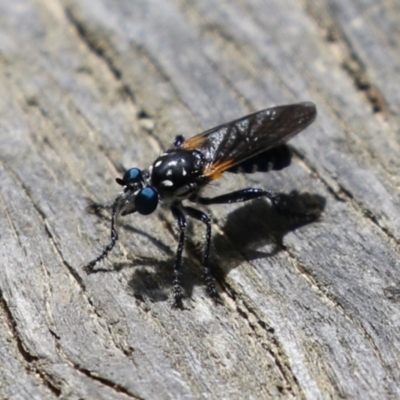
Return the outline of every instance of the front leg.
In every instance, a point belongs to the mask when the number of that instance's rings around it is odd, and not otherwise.
[[[170,208],[178,224],[180,232],[177,251],[175,260],[173,268],[173,275],[174,279],[173,282],[174,302],[174,306],[178,308],[183,308],[182,299],[182,289],[180,281],[180,274],[182,255],[185,237],[186,221],[185,217],[181,209],[175,206]]]
[[[119,207],[119,203],[121,198],[119,195],[114,202],[111,207],[112,208],[111,223],[110,241],[103,249],[100,255],[98,256],[83,267],[84,271],[88,274],[95,272],[94,267],[107,256],[114,247],[118,239],[118,233],[115,226],[116,222],[116,218]],[[98,205],[97,203],[93,203],[94,205],[94,210],[100,210],[102,206]]]

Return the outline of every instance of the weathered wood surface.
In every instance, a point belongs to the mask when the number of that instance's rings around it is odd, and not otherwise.
[[[399,133],[400,9],[398,0],[245,1],[175,0],[85,0],[5,0],[0,2],[0,263],[1,304],[0,309],[0,398],[25,399],[79,398],[90,399],[137,399],[394,398],[400,398],[400,270],[399,251],[400,221],[399,186],[400,146]],[[212,263],[224,305],[215,306],[205,293],[199,265],[203,228],[194,223],[188,240],[183,272],[186,311],[171,309],[171,271],[177,235],[173,220],[166,214],[129,217],[120,222],[120,244],[103,267],[111,271],[86,276],[81,267],[98,253],[109,236],[109,222],[85,213],[86,197],[105,202],[112,200],[118,191],[114,178],[130,166],[146,167],[178,133],[187,136],[261,108],[310,99],[318,105],[319,119],[291,142],[297,152],[291,167],[282,172],[225,178],[211,189],[217,193],[253,185],[287,193],[294,189],[323,196],[327,202],[322,221],[294,229],[279,229],[273,212],[264,201],[242,206],[213,206],[213,234]],[[277,252],[270,236],[280,230],[285,247]]]

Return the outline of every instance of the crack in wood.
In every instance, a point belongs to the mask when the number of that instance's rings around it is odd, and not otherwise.
[[[343,69],[354,82],[354,86],[359,91],[364,94],[374,113],[388,113],[388,108],[386,104],[385,96],[379,90],[369,77],[364,64],[358,56],[356,51],[353,47],[351,43],[347,38],[345,33],[336,22],[331,15],[327,18],[322,18],[322,16],[313,11],[312,3],[310,2],[306,8],[310,16],[325,33],[325,41],[328,43],[336,43],[340,46],[342,53],[341,65]]]
[[[274,329],[261,319],[257,312],[248,304],[244,298],[241,298],[239,302],[233,290],[229,290],[230,294],[236,305],[238,314],[244,319],[252,330],[254,335],[259,339],[261,339],[261,344],[265,351],[272,357],[286,384],[285,390],[286,390],[294,395],[300,393],[301,399],[306,399],[305,395],[302,390],[301,386],[296,377],[285,354],[284,348],[282,346],[274,333]],[[249,316],[250,314],[256,322],[253,322]],[[261,328],[261,332],[265,332],[262,335],[259,328]],[[297,392],[294,388],[294,385],[297,389]]]
[[[17,349],[19,350],[19,353],[26,362],[25,368],[28,374],[32,374],[33,373],[37,376],[39,376],[44,385],[53,393],[58,397],[60,396],[62,392],[60,388],[52,382],[52,380],[48,378],[48,374],[40,368],[41,359],[37,356],[33,356],[25,347],[22,339],[19,334],[17,327],[17,323],[14,318],[12,313],[5,299],[1,290],[0,291],[0,304],[5,312],[7,324],[15,340]]]
[[[53,235],[50,228],[49,228],[45,214],[40,208],[34,201],[30,194],[30,190],[21,182],[15,174],[9,171],[10,175],[14,178],[26,195],[30,200],[34,208],[42,220],[45,231],[53,248],[61,261],[67,268],[68,270],[75,279],[81,289],[83,293],[87,293],[87,289],[85,283],[74,267],[73,267],[64,259],[61,251],[54,240]],[[105,321],[107,327],[108,326],[107,322],[98,312],[95,306],[89,296],[85,296],[87,300],[98,319]],[[111,339],[114,344],[115,348],[120,349],[124,354],[129,355],[115,342],[114,335],[109,331]],[[15,234],[18,236],[14,226]],[[21,248],[23,249],[21,242],[20,244]],[[13,227],[12,221],[10,219],[12,225]],[[54,335],[50,329],[50,332]],[[45,269],[44,264],[43,267]]]
[[[126,395],[131,398],[139,400],[143,400],[142,398],[129,392],[128,390],[121,385],[117,384],[116,383],[105,378],[100,377],[95,375],[87,369],[80,367],[68,357],[61,347],[59,340],[60,339],[57,334],[53,330],[49,330],[50,334],[54,337],[55,341],[55,345],[60,354],[66,362],[74,368],[77,372],[81,373],[89,378],[101,383],[103,385],[108,387],[117,392],[122,393]]]
[[[300,153],[293,149],[293,153],[301,160],[304,167],[308,169],[319,181],[336,200],[343,202],[347,202],[355,212],[360,214],[372,223],[372,225],[379,229],[387,238],[396,247],[400,246],[400,239],[396,238],[395,234],[392,232],[385,226],[380,223],[380,219],[369,209],[360,202],[358,202],[351,192],[342,185],[339,180],[333,177],[333,179],[337,184],[339,191],[329,184],[329,182],[321,176],[318,172]]]
[[[113,61],[112,57],[107,55],[107,50],[100,45],[102,44],[96,41],[96,36],[92,37],[87,28],[74,15],[72,10],[68,8],[65,8],[65,12],[67,19],[75,28],[78,36],[87,47],[95,56],[103,61],[117,81],[121,83],[123,92],[127,95],[133,105],[136,106],[136,101],[135,96],[131,88],[128,84],[124,83],[123,74]],[[156,60],[152,59],[148,53],[140,46],[135,46],[137,51],[143,53],[149,62],[153,65],[165,82],[169,83],[173,89],[174,87],[171,80],[163,70],[160,65],[157,64]],[[145,132],[157,142],[159,148],[163,149],[164,145],[157,135],[154,135],[152,131],[146,129]],[[176,90],[173,91],[176,97],[185,108],[185,109],[189,111],[189,107],[185,104],[178,94]],[[144,110],[138,111],[138,118],[143,111],[148,115]]]

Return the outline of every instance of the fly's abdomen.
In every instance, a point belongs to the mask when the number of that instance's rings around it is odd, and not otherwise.
[[[227,172],[236,173],[245,173],[264,172],[268,172],[274,170],[280,170],[290,165],[292,156],[290,149],[285,145],[281,145],[277,147],[272,148],[242,162],[228,169]]]

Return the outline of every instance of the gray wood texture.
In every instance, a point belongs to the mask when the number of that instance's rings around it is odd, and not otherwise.
[[[255,399],[400,398],[400,189],[400,89],[400,4],[398,0],[238,0],[234,1],[186,0],[1,0],[0,9],[0,399]],[[171,271],[177,240],[176,224],[168,213],[122,218],[119,225],[120,241],[110,258],[100,266],[108,271],[86,276],[81,267],[98,254],[109,239],[109,221],[86,213],[87,197],[102,202],[111,202],[120,189],[114,180],[126,167],[147,167],[178,133],[188,137],[213,126],[269,106],[308,100],[318,105],[318,121],[290,142],[296,152],[291,166],[280,173],[227,176],[209,188],[215,194],[253,185],[287,193],[293,191],[323,196],[327,203],[321,221],[296,228],[284,226],[264,200],[244,205],[215,206],[205,209],[213,215],[212,263],[223,305],[215,305],[206,294],[201,275],[201,247],[205,228],[196,222],[189,227],[182,279],[186,298],[184,311],[171,308]],[[280,236],[285,246],[277,247],[274,240]]]

